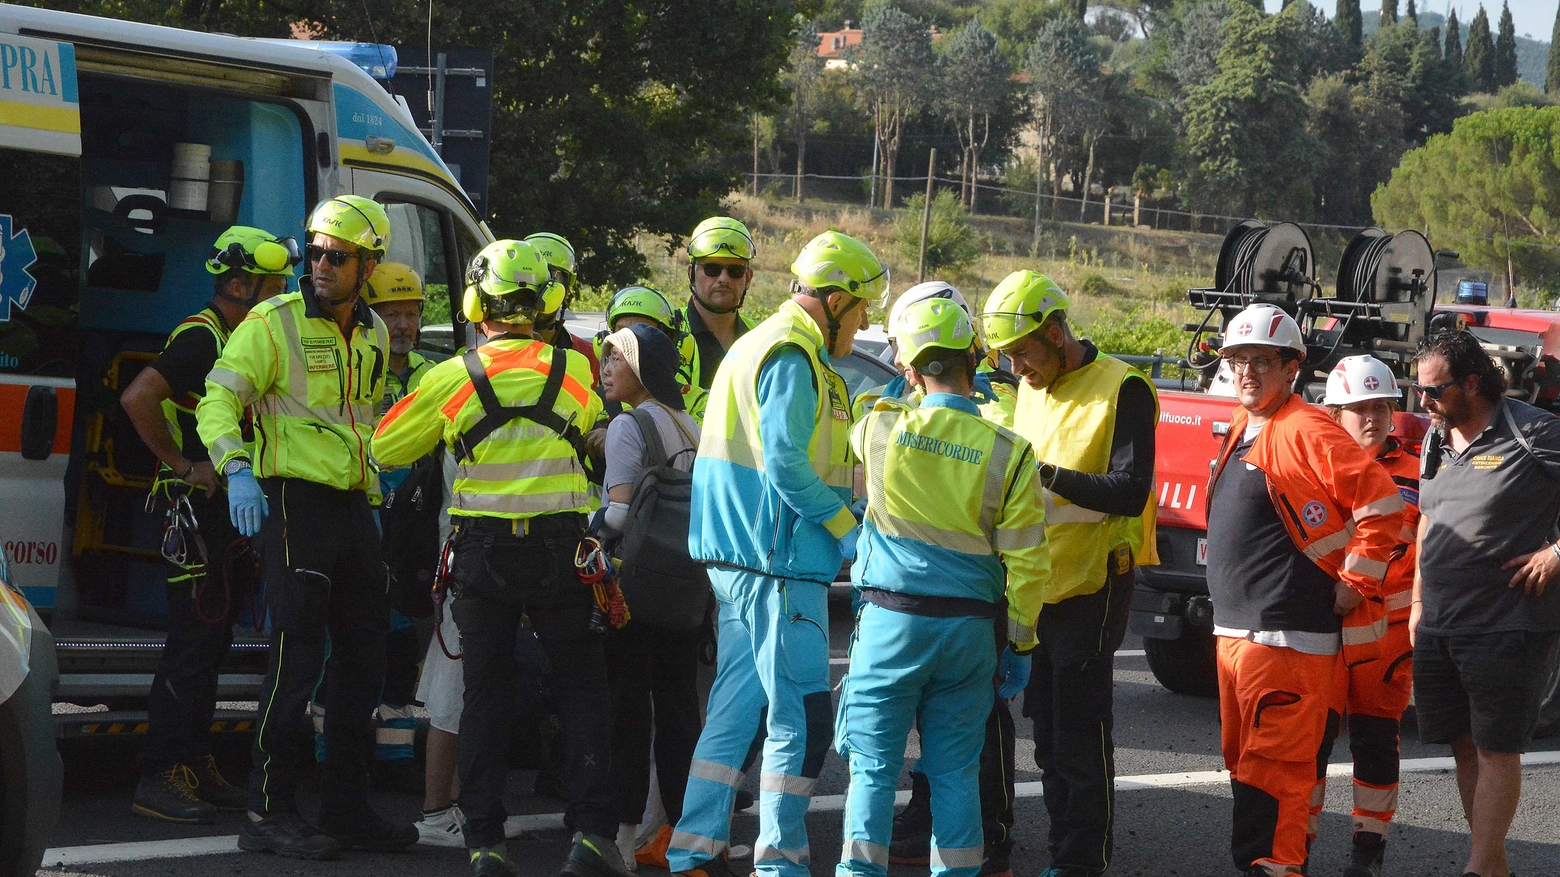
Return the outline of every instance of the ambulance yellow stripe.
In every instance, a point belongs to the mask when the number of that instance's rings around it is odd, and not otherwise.
[[[58,107],[50,107],[14,102],[0,102],[0,125],[37,129],[80,135],[80,117],[77,109]]]

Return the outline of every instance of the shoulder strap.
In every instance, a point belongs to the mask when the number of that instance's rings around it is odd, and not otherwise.
[[[667,465],[671,462],[661,437],[659,429],[652,415],[647,411],[640,408],[634,408],[627,411],[641,432],[647,455],[653,466]]]
[[[566,370],[566,361],[551,363],[543,391],[535,404],[524,406],[504,406],[499,402],[490,380],[475,349],[468,349],[463,356],[463,363],[484,410],[484,416],[451,444],[459,459],[474,459],[474,448],[497,430],[518,419],[529,419],[555,432],[572,446],[581,465],[588,476],[592,476],[595,468],[586,452],[583,435],[575,424],[559,415],[554,408]]]
[[[1502,399],[1501,408],[1506,422],[1519,444],[1530,457],[1536,457],[1531,444],[1516,421],[1512,413],[1510,404]]]

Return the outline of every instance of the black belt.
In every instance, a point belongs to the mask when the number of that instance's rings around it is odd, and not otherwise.
[[[1001,604],[970,598],[916,595],[868,587],[861,589],[862,600],[885,609],[919,616],[945,618],[971,617],[993,619],[1002,611]]]

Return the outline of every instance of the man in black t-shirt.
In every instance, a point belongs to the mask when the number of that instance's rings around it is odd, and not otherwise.
[[[1469,332],[1445,332],[1427,338],[1418,352],[1416,391],[1435,427],[1422,456],[1419,550],[1409,623],[1414,649],[1414,690],[1421,740],[1452,745],[1464,813],[1471,832],[1471,853],[1464,872],[1482,877],[1507,877],[1505,839],[1521,795],[1521,757],[1538,723],[1543,688],[1560,650],[1560,599],[1553,582],[1560,569],[1560,547],[1552,539],[1560,500],[1560,419],[1504,395],[1503,373]]]
[[[215,704],[218,668],[231,646],[233,622],[244,602],[230,559],[250,549],[232,526],[223,488],[196,431],[195,407],[206,386],[206,379],[231,331],[256,303],[285,291],[299,257],[296,243],[252,227],[234,226],[217,239],[205,267],[214,277],[214,296],[206,308],[178,323],[161,353],[121,394],[121,403],[143,441],[160,461],[153,492],[163,501],[181,503],[187,498],[205,553],[204,562],[191,534],[184,534],[184,561],[173,565],[168,579],[168,635],[148,699],[149,732],[132,813],[180,823],[212,823],[218,810],[244,811],[247,794],[221,777],[211,753],[209,731]]]

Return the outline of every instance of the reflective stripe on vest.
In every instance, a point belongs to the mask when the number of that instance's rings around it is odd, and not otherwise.
[[[197,327],[211,333],[215,343],[216,353],[219,359],[229,336],[220,318],[212,308],[209,307],[182,320],[169,335],[163,349],[167,350],[178,336]],[[193,393],[179,399],[165,398],[160,402],[163,413],[176,447],[183,451],[183,429],[179,421],[180,414],[193,418],[201,393]]]

